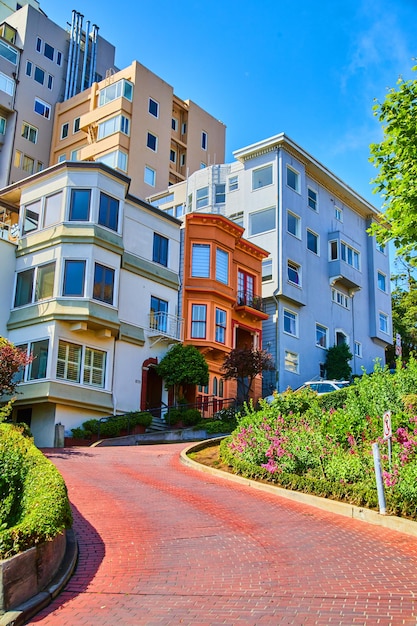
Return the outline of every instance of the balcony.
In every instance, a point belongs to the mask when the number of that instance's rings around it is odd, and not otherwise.
[[[183,337],[183,332],[184,320],[177,316],[171,315],[165,312],[153,312],[152,310],[148,316],[149,323],[148,324],[148,335],[153,338],[152,345],[163,340],[170,342],[177,341],[182,341]]]
[[[265,311],[265,306],[261,296],[253,294],[253,292],[249,291],[239,291],[237,297],[237,302],[236,300],[235,310],[242,313],[244,317],[247,313],[248,314],[261,320],[266,320],[269,316]]]

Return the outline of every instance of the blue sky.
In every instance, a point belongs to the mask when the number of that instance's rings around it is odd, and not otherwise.
[[[381,128],[372,111],[375,98],[382,101],[388,88],[394,86],[400,74],[406,79],[412,76],[413,57],[417,55],[415,40],[417,17],[417,0],[256,0],[229,0],[205,2],[190,0],[174,3],[163,0],[152,2],[78,0],[59,2],[55,0],[40,0],[41,7],[50,18],[62,26],[71,21],[72,9],[81,12],[87,20],[98,25],[100,34],[116,46],[116,65],[121,69],[136,59],[170,84],[179,98],[192,100],[227,125],[226,162],[233,161],[233,151],[283,131],[368,200],[380,208],[381,199],[372,193],[370,181],[377,171],[369,162],[369,144],[382,138]]]

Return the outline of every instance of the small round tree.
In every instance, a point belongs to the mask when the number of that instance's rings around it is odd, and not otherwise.
[[[166,354],[156,368],[157,373],[164,381],[166,389],[173,387],[175,403],[178,401],[179,390],[181,386],[189,384],[192,385],[200,385],[204,386],[208,384],[209,376],[208,366],[202,354],[193,345],[175,344]]]

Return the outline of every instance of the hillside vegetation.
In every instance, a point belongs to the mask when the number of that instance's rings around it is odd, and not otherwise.
[[[260,411],[249,408],[239,420],[237,428],[221,444],[220,452],[222,460],[239,473],[248,477],[271,481],[281,486],[343,501],[370,508],[378,508],[378,502],[372,448],[374,442],[379,442],[388,513],[417,519],[417,361],[412,357],[406,367],[398,363],[395,374],[376,363],[374,373],[357,378],[350,387],[322,396],[308,390],[300,392],[287,391],[278,395],[270,406],[262,401]],[[392,458],[390,464],[387,441],[383,439],[383,414],[389,410],[392,416]]]

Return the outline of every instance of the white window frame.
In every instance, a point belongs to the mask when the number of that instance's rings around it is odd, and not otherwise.
[[[249,236],[255,236],[266,232],[270,232],[276,229],[276,206],[269,207],[249,213]],[[268,213],[268,215],[273,215],[273,225],[269,228],[262,230],[258,230],[254,231],[253,226],[254,226],[253,222],[263,213]]]
[[[286,165],[286,183],[287,187],[291,189],[297,193],[300,194],[301,186],[301,179],[300,172],[299,172],[294,168],[289,165]],[[295,177],[295,186],[290,185],[288,181],[288,173],[291,172]]]
[[[307,187],[307,201],[308,205],[313,211],[318,212],[318,192],[311,187]],[[311,195],[314,194],[314,197]]]
[[[148,113],[154,117],[158,119],[159,117],[159,109],[160,105],[158,101],[151,97],[149,97],[148,104]],[[155,104],[156,106],[156,114],[152,112],[151,111],[151,103]]]
[[[14,95],[15,87],[15,82],[8,76],[2,72],[0,72],[0,90],[8,94],[8,95],[12,96]]]
[[[387,278],[386,274],[379,270],[377,272],[377,283],[378,289],[385,293],[387,293]],[[380,278],[383,283],[383,287],[381,287],[380,282]]]
[[[145,164],[144,169],[144,182],[150,186],[155,187],[156,183],[156,170]]]
[[[287,232],[298,239],[301,239],[301,217],[292,211],[291,210],[287,210]],[[289,221],[290,217],[294,218],[295,230],[295,232],[292,231],[289,226]]]
[[[64,122],[61,127],[60,138],[62,140],[67,138],[69,134],[69,122]]]
[[[308,250],[317,256],[319,256],[320,250],[320,246],[319,235],[312,230],[308,228],[307,227],[306,234],[306,244],[307,250]],[[316,244],[316,250],[312,250],[309,246],[308,242],[308,238],[309,234],[313,236]]]
[[[157,153],[158,151],[158,136],[153,133],[154,132],[147,131],[147,140],[146,144],[147,148],[153,152]],[[149,145],[149,139],[150,137],[155,139],[155,146],[154,148]]]
[[[380,310],[378,315],[379,323],[379,328],[380,332],[387,334],[389,334],[389,316],[385,313],[381,311]]]
[[[289,336],[298,337],[298,313],[284,307],[283,312],[283,332]],[[286,320],[290,320],[290,326],[290,330],[286,330],[285,325]],[[291,322],[293,322],[293,332],[291,326],[292,326]]]
[[[285,349],[284,356],[284,369],[287,371],[298,374],[299,372],[299,354]]]
[[[362,343],[357,341],[354,341],[354,356],[358,358],[362,358]]]
[[[49,120],[51,119],[51,112],[52,108],[51,105],[37,97],[35,97],[34,112],[46,119]],[[42,113],[36,110],[36,105],[37,103],[42,107],[44,108],[44,112]]]
[[[238,175],[233,175],[235,176],[230,176],[228,179],[228,191],[230,192],[238,190],[239,186],[239,179]]]
[[[201,134],[201,146],[202,150],[207,151],[208,147],[208,134],[207,132],[203,130]]]
[[[302,282],[301,265],[289,259],[287,261],[287,280],[290,284],[295,286],[300,287],[302,286]],[[295,282],[290,279],[288,273],[291,265],[291,269],[295,272],[296,272],[298,278],[298,282]]]
[[[257,168],[252,171],[252,192],[262,188],[269,186],[273,184],[273,169],[272,164],[267,164],[267,165]],[[263,176],[259,177],[259,173],[265,173],[268,172],[268,176],[265,183],[263,180]],[[270,174],[270,181],[269,178],[269,172]]]
[[[325,349],[326,350],[328,349],[329,341],[329,331],[328,327],[324,326],[324,325],[317,322],[316,323],[315,328],[316,334],[315,341],[315,345],[321,349]],[[320,339],[318,339],[318,332],[319,330],[323,331],[320,336],[321,338],[324,337],[324,345],[320,344]]]
[[[350,299],[347,295],[340,291],[334,288],[332,288],[332,301],[342,307],[346,309],[350,309],[349,305]]]
[[[205,186],[196,190],[196,210],[197,210],[204,207],[209,205],[209,186]]]
[[[24,121],[22,123],[22,131],[21,136],[31,143],[35,144],[37,143],[38,135],[38,129],[32,125]],[[24,130],[28,129],[26,134],[25,135]],[[31,139],[31,134],[34,138],[34,140]]]
[[[343,223],[343,209],[340,207],[336,205],[335,204],[334,209],[335,219],[340,222]]]
[[[340,257],[342,261],[346,263],[350,266],[359,271],[360,271],[361,267],[360,258],[360,253],[354,248],[345,242],[346,241],[340,240]],[[356,258],[357,264],[355,261]]]

